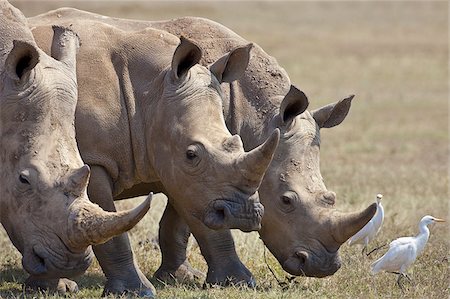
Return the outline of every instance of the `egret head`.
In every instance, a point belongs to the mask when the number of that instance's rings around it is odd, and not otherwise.
[[[425,224],[426,225],[427,225],[438,222],[445,222],[445,220],[428,215],[424,216],[421,220],[421,223]]]
[[[381,194],[377,194],[376,199],[377,203],[380,204],[383,197],[383,195]]]

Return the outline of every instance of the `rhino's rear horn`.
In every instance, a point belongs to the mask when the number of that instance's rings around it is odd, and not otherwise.
[[[81,249],[91,245],[102,244],[110,239],[127,231],[134,227],[143,217],[149,209],[151,204],[153,194],[150,193],[146,200],[138,206],[131,210],[116,212],[109,212],[105,211],[97,205],[92,203],[89,200],[83,199],[76,200],[71,207],[71,212],[69,218],[69,237],[72,247],[76,249]]]
[[[90,175],[90,169],[88,165],[85,165],[80,168],[75,170],[69,175],[67,184],[66,189],[71,193],[77,197],[80,197],[82,193],[86,190],[88,183]]]
[[[39,62],[40,56],[38,51],[35,46],[28,42],[17,40],[13,40],[13,47],[6,60],[5,63],[6,72],[11,79],[16,80],[20,80],[36,66]]]
[[[358,212],[350,213],[341,213],[337,212],[333,215],[335,216],[333,224],[333,235],[337,242],[342,244],[355,234],[360,230],[369,222],[376,212],[377,208],[377,204],[373,203],[367,208],[362,211]]]
[[[52,44],[51,49],[51,56],[56,59],[68,65],[70,69],[75,70],[76,59],[76,55],[78,50],[80,46],[80,41],[79,37],[75,32],[68,28],[63,27],[54,25],[52,28],[54,32]]]
[[[240,170],[243,176],[251,183],[251,187],[256,191],[259,186],[268,167],[272,160],[274,154],[278,145],[280,137],[280,130],[276,128],[269,138],[262,144],[256,148],[249,152],[243,155],[239,163]]]

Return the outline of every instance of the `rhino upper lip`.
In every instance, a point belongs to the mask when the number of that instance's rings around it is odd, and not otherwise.
[[[40,262],[40,264],[44,266],[46,271],[40,274],[44,276],[50,272],[56,271],[62,273],[66,273],[72,271],[78,271],[78,269],[83,268],[84,263],[86,263],[86,258],[79,262],[73,265],[69,265],[59,266],[57,262],[56,264],[51,257],[52,253],[51,255],[48,250],[44,249],[38,245],[34,245],[32,249],[32,254],[35,256],[36,260]],[[59,255],[52,249],[53,255]],[[87,259],[90,256],[85,256]]]

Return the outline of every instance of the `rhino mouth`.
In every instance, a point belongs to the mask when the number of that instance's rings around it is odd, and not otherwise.
[[[44,278],[59,278],[63,277],[70,278],[83,274],[90,265],[93,259],[93,254],[90,247],[84,252],[79,254],[67,253],[60,253],[52,252],[52,249],[47,250],[37,245],[30,250],[23,254],[22,262],[23,266],[26,271],[33,276]]]
[[[283,269],[291,275],[312,277],[321,278],[332,275],[341,267],[341,260],[339,256],[338,252],[331,253],[326,250],[320,253],[303,250],[298,250],[291,255],[283,262],[281,262]]]
[[[203,221],[205,225],[214,230],[227,229],[239,229],[245,232],[255,231],[261,229],[261,222],[264,211],[264,208],[262,204],[258,202],[247,200],[243,202],[235,199],[225,199],[221,198],[213,201],[207,208]]]

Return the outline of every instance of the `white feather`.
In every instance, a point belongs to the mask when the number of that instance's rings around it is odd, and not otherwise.
[[[417,257],[423,250],[428,240],[430,233],[427,225],[434,222],[443,222],[443,220],[430,216],[424,216],[419,223],[419,234],[414,237],[402,237],[392,241],[387,252],[380,258],[371,265],[371,271],[373,275],[381,271],[394,272],[398,272],[405,275],[407,268],[414,262]]]
[[[376,200],[377,206],[377,210],[375,214],[369,222],[360,230],[353,236],[349,239],[348,243],[350,246],[356,244],[362,244],[366,246],[373,240],[380,230],[383,223],[384,217],[384,209],[382,205],[381,206],[381,201],[382,195],[378,193]]]

